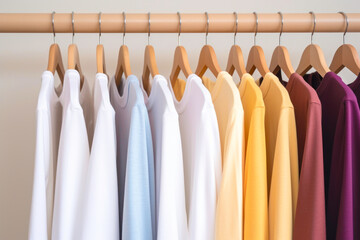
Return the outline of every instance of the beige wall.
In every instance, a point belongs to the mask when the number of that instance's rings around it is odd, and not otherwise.
[[[52,34],[0,34],[0,239],[27,239],[27,232],[32,188],[35,141],[35,112],[40,83],[40,77],[47,64],[48,49],[52,41]],[[210,13],[231,12],[251,12],[255,10],[260,13],[281,11],[286,12],[307,12],[311,10],[318,12],[360,12],[358,0],[323,0],[319,1],[311,0],[255,0],[251,1],[229,0],[204,0],[200,1],[188,0],[179,1],[161,0],[102,1],[44,0],[29,1],[25,0],[1,0],[0,5],[0,12],[50,12],[54,10],[58,12],[125,12],[202,12],[206,11]],[[159,70],[163,75],[168,76],[171,69],[174,48],[177,43],[177,34],[152,34],[151,40],[156,52]],[[98,39],[97,34],[77,34],[74,42],[78,44],[83,71],[92,84],[96,72],[95,59],[95,49]],[[142,71],[144,46],[147,42],[145,34],[127,34],[126,42],[129,47],[132,69],[139,77]],[[287,46],[294,66],[297,66],[301,53],[310,40],[310,34],[288,34],[284,33],[282,40],[283,45]],[[108,73],[113,74],[117,60],[117,55],[121,40],[121,34],[103,34],[102,41],[105,48]],[[233,40],[232,34],[209,34],[208,42],[214,46],[221,67],[226,68],[227,55]],[[191,66],[195,69],[199,52],[204,42],[204,34],[183,34],[181,40],[188,52]],[[324,51],[327,61],[330,61],[336,49],[342,42],[342,34],[338,33],[331,34],[315,34],[314,42],[319,44]],[[278,43],[278,34],[258,34],[257,43],[263,47],[268,61],[274,48]],[[245,59],[253,42],[252,34],[238,34],[237,43],[242,47]],[[71,34],[58,34],[57,41],[61,47],[64,59],[66,59],[66,49],[71,40]],[[360,52],[360,33],[349,33],[346,41],[353,44]],[[356,77],[346,70],[342,75],[345,81],[352,82]]]

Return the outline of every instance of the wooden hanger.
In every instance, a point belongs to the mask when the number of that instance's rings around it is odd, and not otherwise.
[[[62,85],[63,83],[65,72],[64,66],[62,60],[61,52],[58,44],[55,43],[55,37],[56,37],[54,25],[54,18],[55,12],[52,12],[52,25],[54,40],[54,44],[51,45],[49,50],[49,54],[47,70],[52,72],[53,75],[57,72],[59,76],[61,83]]]
[[[290,57],[288,51],[286,47],[282,46],[277,46],[274,51],[272,57],[270,65],[270,71],[274,73],[275,74],[282,70],[289,79],[292,73],[293,74],[295,71],[291,63]]]
[[[229,55],[228,60],[226,71],[231,75],[233,75],[234,71],[236,70],[236,71],[240,77],[240,79],[242,75],[246,73],[246,70],[242,52],[241,48],[237,45],[233,45],[231,48]]]
[[[236,18],[235,27],[234,40],[234,44],[231,48],[229,54],[226,70],[230,75],[233,75],[235,69],[241,79],[242,75],[246,73],[246,70],[243,55],[241,48],[237,45],[236,44],[236,37],[238,26],[238,17],[236,12],[234,12],[234,14]]]
[[[181,24],[181,16],[179,12],[177,12],[177,13],[179,17],[179,26],[178,41],[178,45],[175,50],[174,57],[171,74],[170,75],[170,79],[172,86],[174,86],[180,72],[181,71],[183,72],[186,78],[188,78],[188,76],[192,74],[192,72],[188,59],[187,53],[184,47],[180,45]]]
[[[312,67],[323,77],[324,77],[326,73],[330,71],[329,67],[327,65],[323,52],[319,46],[315,44],[309,44],[305,49],[301,57],[299,65],[296,71],[298,74],[303,75]]]
[[[100,44],[101,36],[101,11],[99,14],[99,43],[96,48],[96,59],[97,69],[97,73],[102,73],[106,74],[105,59],[104,48],[102,44]]]
[[[330,65],[330,68],[333,72],[338,73],[345,67],[346,67],[356,75],[360,74],[360,61],[359,56],[354,46],[349,44],[345,44],[345,37],[348,27],[348,22],[347,15],[343,12],[338,12],[345,16],[346,25],[345,30],[343,36],[343,45],[340,46],[335,53],[332,61]]]
[[[291,74],[295,72],[291,63],[290,57],[287,48],[283,46],[281,46],[281,37],[283,30],[283,25],[284,21],[283,20],[283,16],[281,12],[278,12],[281,18],[281,28],[279,36],[279,44],[275,49],[272,55],[270,66],[270,71],[274,73],[275,74],[282,70],[289,79],[291,75]]]
[[[142,77],[143,85],[144,89],[149,95],[151,90],[150,73],[153,79],[155,75],[159,74],[158,68],[156,63],[156,59],[154,49],[149,43],[150,35],[150,12],[149,15],[149,25],[148,40],[148,44],[145,49],[144,58],[144,64]]]
[[[65,73],[64,66],[62,60],[61,52],[59,47],[58,44],[55,43],[50,46],[49,53],[48,63],[47,70],[52,72],[54,75],[56,71],[57,72],[59,76],[61,83],[63,84],[64,77]]]
[[[80,76],[80,86],[82,87],[84,80],[84,76],[81,69],[80,60],[77,45],[75,44],[70,44],[68,48],[68,69],[74,69],[78,71]]]
[[[105,60],[104,49],[103,45],[102,44],[98,44],[96,50],[96,55],[97,71],[98,73],[102,73],[106,74]]]
[[[126,16],[124,12],[123,11],[124,23],[123,41],[123,45],[120,48],[119,52],[117,65],[115,73],[115,81],[117,86],[120,86],[122,74],[123,75],[124,73],[126,78],[130,75],[132,74],[130,66],[129,52],[128,48],[125,44],[126,23]]]
[[[267,65],[263,49],[260,46],[256,45],[256,39],[258,28],[258,17],[256,12],[254,12],[254,14],[256,18],[256,26],[254,38],[254,45],[250,50],[246,67],[247,72],[252,75],[254,73],[255,69],[258,69],[259,73],[264,77],[266,73],[270,72],[270,71]]]
[[[350,44],[344,44],[338,48],[336,52],[330,65],[330,70],[336,73],[338,73],[345,67],[347,68],[357,76],[360,72],[360,61],[359,56],[354,46]]]
[[[315,31],[316,22],[316,18],[314,12],[309,12],[313,15],[314,21],[314,25],[313,30],[311,36],[311,44],[306,47],[301,57],[300,62],[296,71],[298,74],[303,75],[312,67],[323,77],[324,77],[326,73],[330,71],[329,67],[327,65],[323,52],[319,46],[315,44],[312,43],[313,35]]]
[[[146,92],[149,94],[151,90],[150,73],[152,77],[153,77],[159,73],[156,61],[155,54],[153,46],[149,45],[147,45],[145,49],[144,60],[144,65],[143,72],[142,76],[143,86]]]
[[[200,53],[198,64],[195,72],[200,78],[203,76],[207,69],[209,69],[217,78],[218,74],[222,71],[218,63],[216,55],[214,49],[209,45],[204,45]]]
[[[251,49],[249,53],[248,58],[246,69],[248,73],[252,75],[256,69],[258,70],[260,74],[264,77],[266,73],[270,72],[269,68],[268,68],[263,50],[260,46],[254,45]]]
[[[188,59],[187,53],[184,47],[182,46],[177,46],[175,50],[173,63],[172,70],[170,76],[170,80],[173,87],[175,83],[181,70],[184,74],[187,79],[188,77],[188,76],[192,74],[192,69],[191,71],[190,65]]]
[[[84,76],[81,69],[79,54],[78,50],[77,45],[72,43],[72,44],[69,45],[68,50],[68,69],[73,69],[77,70],[80,76],[80,86],[82,87],[84,80]],[[72,38],[75,38],[74,37],[74,12],[72,12],[72,25],[73,33]],[[73,39],[72,40],[73,43]]]
[[[201,78],[208,68],[217,78],[218,74],[222,71],[218,63],[216,55],[214,50],[213,47],[207,44],[207,40],[209,25],[209,19],[208,14],[209,13],[205,12],[206,18],[207,16],[206,38],[206,44],[202,47],[199,58],[198,64],[195,73]]]

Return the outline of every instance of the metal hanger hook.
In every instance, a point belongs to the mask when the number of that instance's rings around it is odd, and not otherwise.
[[[55,36],[56,38],[54,23],[54,19],[55,11],[53,11],[51,17],[52,15],[52,24],[53,36],[53,40],[55,44]]]
[[[337,12],[343,15],[345,19],[345,23],[346,25],[343,35],[343,44],[345,44],[345,36],[348,30],[348,26],[349,24],[347,14],[343,12]]]
[[[256,44],[256,39],[258,31],[258,14],[255,12],[252,13],[255,15],[256,21],[256,25],[254,37],[254,47]]]
[[[151,24],[150,16],[150,12],[148,12],[148,45],[150,45],[150,38]]]
[[[205,42],[207,46],[208,31],[209,29],[209,19],[208,12],[205,12],[206,18],[207,18],[206,27],[206,31]]]
[[[180,46],[180,40],[181,28],[181,24],[182,24],[180,12],[177,12],[177,14],[179,18],[179,25],[178,40],[178,46]]]
[[[123,17],[123,23],[124,21],[123,31],[123,45],[125,45],[125,41],[126,27],[126,16],[125,12],[122,13]]]
[[[281,44],[281,38],[283,31],[283,23],[284,25],[283,14],[280,12],[277,13],[280,15],[281,19],[281,28],[279,36],[279,47]]]
[[[310,11],[309,13],[312,15],[313,19],[313,28],[311,36],[311,44],[313,44],[313,36],[315,31],[316,25],[316,16],[314,12]]]
[[[99,12],[99,44],[101,44],[101,14],[103,13]]]
[[[235,12],[232,13],[235,15],[235,25],[234,40],[234,45],[236,45],[236,37],[238,29],[238,14]]]
[[[74,41],[75,30],[74,32],[74,12],[72,12],[72,33],[73,31],[72,36],[72,45]]]

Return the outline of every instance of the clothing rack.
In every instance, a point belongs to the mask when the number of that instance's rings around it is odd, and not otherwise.
[[[52,13],[0,13],[0,33],[52,33]],[[312,32],[314,27],[314,20],[312,14],[308,13],[283,13],[283,32]],[[150,13],[151,33],[179,33],[179,15],[176,13]],[[316,27],[315,32],[344,32],[346,28],[346,22],[343,15],[339,13],[316,13]],[[234,13],[228,13],[220,14],[208,13],[209,19],[208,33],[235,33],[236,20]],[[206,32],[207,20],[205,13],[181,13],[181,33],[199,33]],[[74,13],[74,33],[99,33],[99,13]],[[126,33],[148,33],[149,29],[149,13],[126,13]],[[124,18],[122,13],[103,13],[101,16],[101,33],[120,33],[124,32]],[[281,16],[277,13],[260,13],[258,16],[258,27],[257,32],[281,32]],[[57,33],[73,33],[72,24],[72,13],[56,13],[54,16],[54,28]],[[250,33],[256,31],[256,18],[254,13],[242,13],[237,15],[238,19],[237,32]],[[360,32],[360,13],[347,13],[348,23],[348,27],[347,32]]]

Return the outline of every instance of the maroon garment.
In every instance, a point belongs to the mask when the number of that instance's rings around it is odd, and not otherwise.
[[[360,107],[360,72],[359,74],[355,81],[352,83],[348,85],[352,90],[355,94],[355,95],[357,98],[357,100]]]
[[[294,240],[326,240],[325,202],[324,181],[322,132],[321,105],[319,98],[315,90],[297,73],[293,73],[290,77],[288,82],[282,81],[281,76],[281,72],[279,71],[278,77],[287,90],[295,110],[298,149],[299,169],[300,173],[299,188],[293,235]]]
[[[356,97],[349,87],[344,84],[339,76],[329,71],[322,80],[318,73],[309,74],[304,76],[305,80],[316,89],[322,105],[322,120],[323,142],[324,166],[325,188],[326,212],[326,219],[327,239],[347,240],[360,239],[360,112]]]

